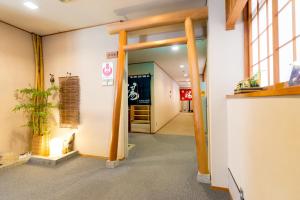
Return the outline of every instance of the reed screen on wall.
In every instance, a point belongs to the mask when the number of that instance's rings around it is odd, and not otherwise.
[[[60,127],[63,128],[77,128],[79,124],[80,120],[80,81],[78,76],[69,76],[67,77],[60,77],[59,79],[60,93]]]

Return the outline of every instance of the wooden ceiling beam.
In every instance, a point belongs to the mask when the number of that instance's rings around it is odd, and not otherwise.
[[[173,45],[178,44],[186,44],[187,42],[187,38],[185,37],[182,37],[178,38],[166,39],[164,40],[154,41],[139,43],[126,45],[124,48],[124,50],[128,51],[133,50],[146,49],[151,48],[155,48],[160,47]]]
[[[110,34],[116,34],[123,30],[127,32],[156,27],[160,26],[173,25],[171,24],[183,23],[187,17],[189,17],[193,20],[207,20],[208,18],[208,8],[206,7],[202,7],[200,8],[192,9],[188,10],[173,12],[165,14],[137,19],[121,22],[115,23],[108,25],[108,30]]]
[[[233,30],[237,21],[241,15],[244,8],[245,7],[248,0],[226,0],[226,30]]]

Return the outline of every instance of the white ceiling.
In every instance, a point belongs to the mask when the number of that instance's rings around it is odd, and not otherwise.
[[[186,45],[179,45],[179,51],[173,51],[171,47],[163,47],[150,49],[131,51],[128,54],[128,63],[136,63],[154,61],[168,74],[176,81],[178,82],[179,86],[185,87],[190,85],[186,84],[190,81],[188,77],[184,77],[184,74],[188,74],[189,72],[188,68],[187,51]],[[197,45],[199,64],[199,73],[202,74],[206,60],[207,54],[207,44],[206,40],[197,40]],[[185,66],[182,70],[179,66],[183,65]]]
[[[106,23],[114,21],[130,19],[141,17],[154,15],[173,11],[205,6],[207,0],[73,0],[68,3],[62,3],[58,0],[30,0],[39,6],[39,9],[35,10],[30,10],[22,5],[26,0],[0,0],[0,20],[11,24],[26,30],[32,32],[42,35],[50,34],[69,30]]]

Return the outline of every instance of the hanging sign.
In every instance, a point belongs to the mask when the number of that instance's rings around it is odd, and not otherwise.
[[[139,75],[129,76],[128,79],[128,104],[131,105],[151,105],[151,75],[149,74],[145,74],[143,75]]]
[[[109,86],[113,85],[113,63],[111,62],[105,62],[103,63],[102,64],[101,72],[102,76],[102,85]]]
[[[192,90],[190,89],[180,89],[180,100],[183,101],[187,101],[192,100]]]

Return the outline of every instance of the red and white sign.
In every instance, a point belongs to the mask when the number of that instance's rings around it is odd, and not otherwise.
[[[112,80],[113,78],[113,63],[111,62],[105,62],[103,63],[102,64],[102,80]]]
[[[180,89],[180,100],[183,101],[187,101],[192,100],[192,90],[190,89]]]

